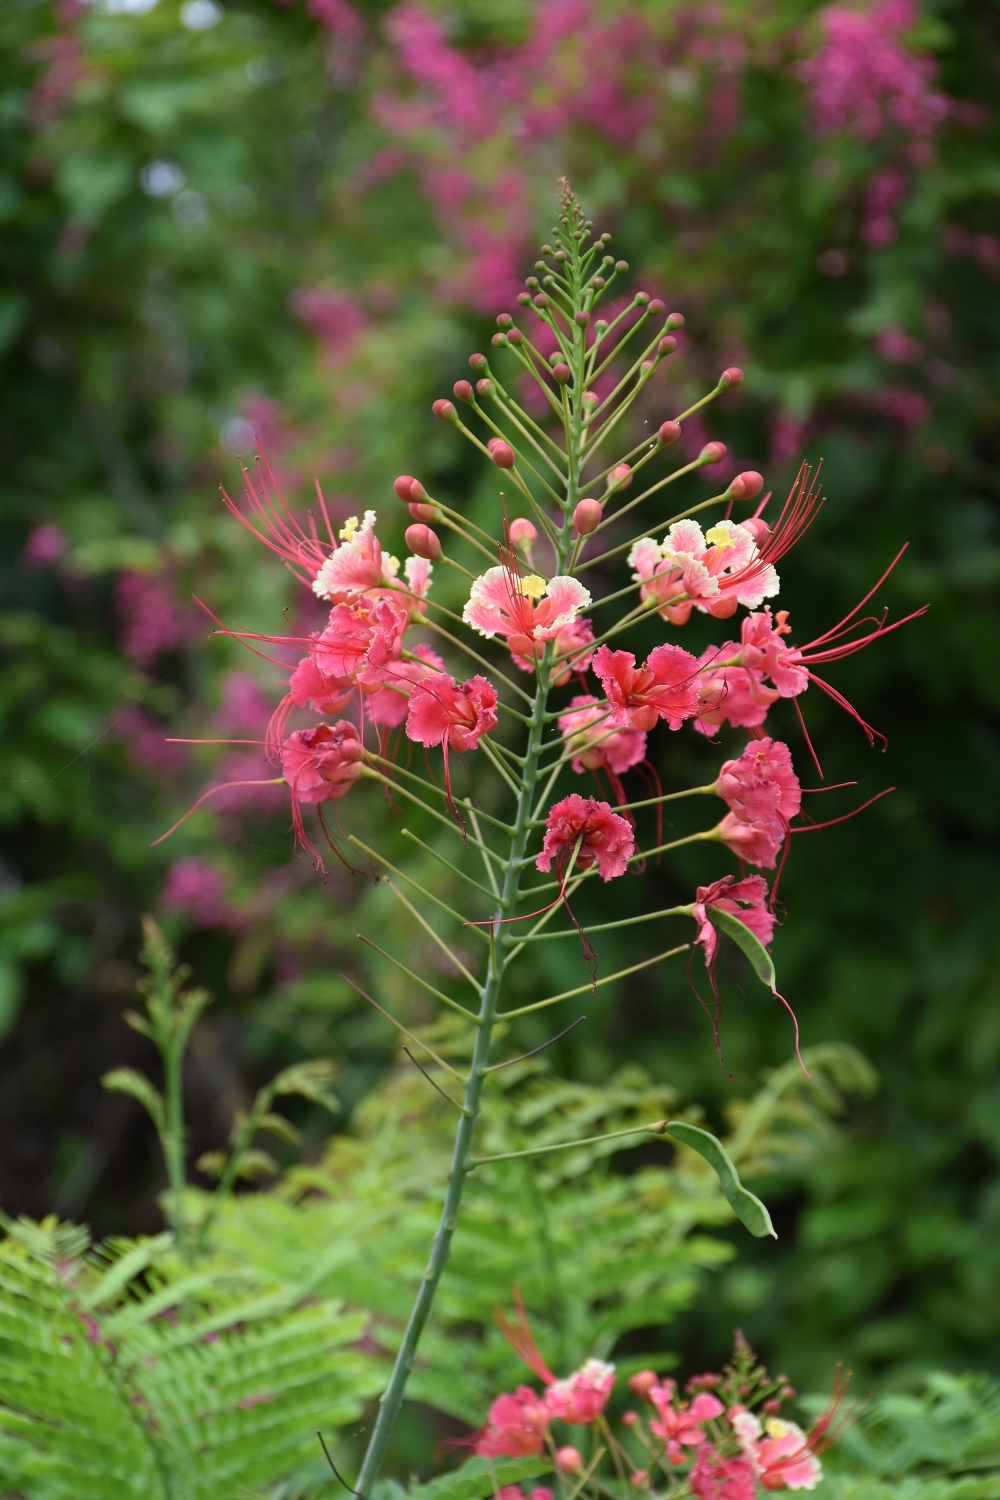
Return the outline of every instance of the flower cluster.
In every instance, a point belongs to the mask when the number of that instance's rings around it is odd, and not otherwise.
[[[631,1488],[642,1495],[694,1495],[700,1500],[753,1500],[759,1491],[813,1490],[823,1476],[818,1454],[838,1439],[853,1413],[843,1409],[846,1385],[838,1375],[830,1405],[808,1432],[782,1413],[784,1404],[796,1396],[783,1374],[772,1380],[738,1331],[732,1359],[721,1372],[693,1376],[682,1394],[675,1380],[643,1369],[626,1381],[645,1410],[626,1409],[620,1416],[620,1431],[613,1430],[606,1413],[616,1382],[615,1366],[592,1358],[564,1381],[554,1378],[534,1344],[518,1297],[519,1326],[513,1330],[499,1314],[501,1326],[546,1387],[540,1395],[526,1384],[494,1400],[474,1444],[476,1454],[489,1458],[549,1456],[556,1486],[569,1482],[574,1492],[603,1493],[602,1463],[609,1458],[619,1475],[627,1474]],[[564,1441],[562,1426],[590,1429],[588,1454]],[[530,1500],[552,1500],[552,1489],[535,1490]],[[502,1490],[509,1500],[524,1500],[519,1489]]]

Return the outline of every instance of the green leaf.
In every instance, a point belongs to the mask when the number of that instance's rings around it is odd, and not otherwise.
[[[666,1132],[701,1155],[713,1168],[719,1180],[723,1195],[745,1227],[756,1237],[777,1237],[766,1206],[743,1186],[733,1163],[720,1141],[708,1131],[686,1122],[668,1122]]]
[[[734,940],[747,957],[761,982],[767,985],[772,992],[777,995],[775,971],[771,957],[759,940],[743,922],[733,915],[713,906],[711,913],[712,922]]]
[[[165,1119],[163,1098],[147,1079],[133,1069],[123,1067],[112,1070],[104,1075],[101,1080],[102,1086],[109,1091],[121,1092],[132,1096],[147,1110],[158,1132],[162,1134],[165,1128]]]
[[[499,1489],[551,1472],[551,1459],[533,1457],[494,1460],[474,1456],[458,1470],[438,1477],[425,1486],[409,1492],[410,1500],[471,1500],[496,1493]]]
[[[340,1102],[329,1091],[329,1085],[333,1082],[336,1072],[334,1064],[327,1059],[320,1058],[294,1064],[283,1070],[273,1079],[269,1087],[272,1095],[298,1095],[323,1106],[335,1114],[340,1112]]]

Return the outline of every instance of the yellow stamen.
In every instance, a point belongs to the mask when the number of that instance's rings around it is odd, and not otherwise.
[[[351,516],[346,521],[343,528],[339,532],[340,539],[348,543],[352,543],[359,524],[357,516]]]
[[[545,594],[547,587],[547,581],[538,575],[531,574],[519,579],[518,590],[522,596],[535,600],[539,599]]]
[[[705,534],[707,544],[722,548],[733,548],[735,544],[728,527],[723,524],[715,524]]]

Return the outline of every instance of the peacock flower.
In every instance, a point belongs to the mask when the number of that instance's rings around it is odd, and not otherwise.
[[[649,1399],[657,1410],[658,1418],[650,1421],[650,1431],[666,1444],[668,1462],[675,1465],[684,1462],[683,1446],[697,1447],[706,1441],[703,1423],[721,1415],[724,1410],[723,1404],[714,1396],[699,1393],[691,1403],[674,1404],[676,1388],[671,1380],[662,1385],[656,1384],[649,1390]]]
[[[698,663],[691,654],[674,645],[663,645],[653,650],[642,668],[636,669],[634,654],[622,651],[612,651],[605,644],[595,653],[593,667],[601,681],[614,723],[642,731],[651,730],[660,718],[665,719],[672,731],[698,711]]]
[[[567,743],[567,749],[573,754],[572,767],[577,774],[607,766],[617,777],[643,760],[646,754],[646,732],[629,727],[621,728],[612,721],[608,708],[592,695],[578,695],[572,699],[568,711],[559,716],[558,725]]]
[[[716,827],[716,837],[744,862],[763,868],[774,868],[787,831],[786,825],[777,819],[768,819],[749,821],[730,811]]]
[[[743,1452],[761,1487],[764,1491],[814,1489],[823,1477],[822,1465],[811,1447],[809,1438],[796,1423],[776,1417],[768,1418],[763,1427],[753,1412],[745,1411],[730,1416],[731,1424],[736,1432]]]
[[[801,786],[793,769],[790,751],[785,744],[766,737],[750,742],[739,757],[723,763],[716,785],[717,794],[725,800],[736,817],[748,823],[762,823],[773,822],[784,826],[801,809]]]
[[[458,687],[453,678],[445,673],[429,673],[415,685],[410,695],[406,723],[407,738],[427,746],[445,745],[456,752],[475,750],[482,735],[491,731],[497,724],[497,691],[487,679],[477,675]]]
[[[755,1500],[756,1492],[754,1472],[748,1460],[744,1456],[730,1457],[723,1456],[712,1444],[705,1443],[699,1448],[696,1460],[688,1477],[688,1484],[693,1495],[699,1500]]]
[[[624,873],[634,850],[633,829],[626,820],[613,812],[608,803],[573,793],[553,805],[548,813],[542,851],[536,861],[536,868],[544,873],[550,871],[554,860],[558,869],[565,867],[576,849],[574,868],[583,871],[595,864],[604,882]]]
[[[542,1451],[549,1422],[549,1414],[544,1402],[530,1387],[521,1386],[512,1394],[501,1395],[490,1406],[486,1422],[475,1440],[474,1450],[477,1455],[489,1458],[539,1456]]]
[[[580,613],[592,603],[590,592],[577,580],[567,576],[556,576],[547,581],[538,575],[519,576],[512,568],[500,565],[489,569],[474,581],[463,612],[464,621],[488,640],[500,635],[506,636],[512,655],[534,659],[538,645],[557,638],[560,632],[573,624]]]
[[[284,741],[280,752],[283,773],[291,791],[293,827],[303,846],[316,853],[305,832],[301,814],[302,803],[314,805],[342,798],[361,775],[364,749],[355,726],[345,719],[332,725],[320,724],[310,729],[295,731]]]
[[[586,1425],[594,1421],[604,1411],[615,1382],[615,1365],[591,1358],[569,1377],[551,1383],[543,1398],[551,1416],[572,1425]]]
[[[377,693],[384,685],[392,665],[401,656],[403,636],[409,622],[407,614],[385,596],[370,600],[357,596],[348,603],[337,603],[331,611],[329,623],[322,633],[311,642],[310,651],[320,671],[326,676],[350,680],[366,693]]]
[[[444,660],[426,644],[418,644],[413,651],[414,660],[401,660],[393,665],[382,688],[365,699],[365,706],[372,721],[388,728],[398,727],[406,717],[412,689],[426,678],[446,673]]]
[[[550,676],[550,686],[554,688],[564,685],[574,673],[586,672],[594,656],[592,621],[584,618],[576,618],[559,630],[554,639],[553,663]],[[536,658],[515,654],[512,659],[520,669],[527,672],[534,672],[536,665]]]
[[[700,926],[695,942],[702,946],[706,964],[711,969],[716,956],[718,935],[711,916],[712,910],[721,910],[741,921],[766,948],[771,944],[776,918],[767,905],[768,889],[766,881],[760,875],[752,875],[738,881],[730,873],[709,886],[697,889],[693,915]]]
[[[357,517],[349,517],[339,534],[343,544],[328,556],[313,581],[312,588],[317,597],[336,603],[346,601],[385,582],[392,583],[394,577],[393,562],[397,571],[399,563],[392,559],[383,559],[382,549],[374,531],[376,512],[367,509],[360,526]]]
[[[679,626],[687,622],[694,608],[722,619],[731,616],[740,604],[753,609],[780,590],[776,569],[762,558],[753,530],[729,520],[719,521],[705,533],[695,520],[687,519],[674,524],[660,545],[650,538],[643,538],[631,548],[628,559],[643,602],[655,604],[662,617]]]

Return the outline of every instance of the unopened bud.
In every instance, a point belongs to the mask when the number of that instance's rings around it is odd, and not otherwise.
[[[736,476],[731,482],[728,489],[728,495],[735,500],[749,500],[755,498],[762,490],[764,481],[762,475],[755,471],[744,471]]]
[[[404,503],[409,504],[413,497],[411,488],[416,482],[411,475],[400,475],[394,480],[393,487],[397,498]]]
[[[728,367],[722,374],[719,381],[719,386],[723,388],[733,388],[742,384],[744,377],[743,371],[737,367]]]
[[[506,347],[508,342],[507,335],[503,332],[498,332],[491,337],[491,343],[493,347],[500,348]]]
[[[664,357],[673,352],[677,348],[677,343],[676,339],[668,335],[660,340],[658,347],[658,352],[660,357]]]
[[[769,1415],[776,1416],[780,1414],[782,1407],[782,1401],[772,1398],[767,1400],[763,1404],[763,1408]]]
[[[456,398],[464,402],[471,402],[473,397],[473,392],[471,383],[463,379],[456,382],[453,387],[453,392]]]
[[[644,1488],[648,1485],[650,1476],[648,1471],[640,1469],[632,1472],[630,1476],[630,1484],[636,1488]]]
[[[642,307],[648,306],[650,299],[648,294],[644,292],[637,292],[634,297],[634,301],[635,305]]]
[[[619,260],[615,262],[615,270],[620,273],[626,272],[629,268],[629,263],[623,260]]]
[[[640,374],[644,377],[648,376],[654,368],[654,365],[652,361],[643,361],[640,367]]]
[[[644,1370],[636,1373],[628,1379],[628,1384],[630,1389],[644,1399],[648,1399],[651,1389],[658,1384],[658,1376],[653,1370]]]
[[[649,304],[649,311],[651,315],[658,316],[664,311],[664,303],[658,299],[654,299]]]
[[[581,1474],[584,1470],[584,1461],[581,1453],[575,1448],[568,1445],[557,1450],[556,1459],[558,1469],[565,1474]]]
[[[404,537],[407,546],[412,553],[419,557],[432,561],[440,557],[442,549],[440,540],[435,532],[428,526],[424,524],[417,524],[407,527]]]
[[[440,514],[434,506],[426,504],[415,503],[411,503],[408,508],[413,519],[420,522],[427,522],[440,519]]]
[[[527,292],[523,292],[517,295],[517,303],[523,307],[527,307],[531,305],[531,297]]]
[[[584,311],[578,311],[574,316],[574,320],[577,325],[581,327],[587,327],[591,321],[590,314]]]
[[[477,352],[469,356],[468,363],[473,370],[478,372],[485,371],[489,365],[485,355]]]
[[[506,313],[502,313],[497,316],[496,321],[498,328],[505,330],[509,330],[513,325],[513,320],[510,314]]]
[[[358,739],[353,739],[345,736],[340,746],[339,753],[344,761],[350,763],[357,763],[364,759],[365,751],[362,742]]]
[[[614,467],[609,473],[607,481],[608,492],[629,488],[632,481],[632,471],[628,464],[623,463]]]
[[[576,530],[580,535],[588,535],[595,531],[603,516],[603,506],[594,498],[585,498],[580,500],[575,508],[573,516],[573,523]]]
[[[683,328],[685,324],[685,319],[683,315],[677,312],[673,312],[668,315],[666,326],[668,330]]]
[[[544,309],[548,307],[550,303],[550,299],[545,293],[539,292],[533,297],[533,303],[537,308]]]
[[[501,469],[513,469],[515,462],[515,454],[510,445],[501,438],[495,437],[489,440],[487,447],[494,464]]]
[[[639,1414],[633,1410],[628,1410],[622,1413],[621,1420],[622,1424],[627,1427],[634,1427],[638,1425],[640,1421]]]
[[[796,1392],[794,1388],[789,1385],[784,1385],[779,1393],[780,1397],[784,1400],[793,1400],[796,1396]]]
[[[495,388],[494,383],[489,377],[478,380],[476,384],[476,393],[481,396],[491,395]]]
[[[524,281],[527,288],[532,291],[537,291],[539,284],[537,277],[530,276]]]
[[[605,279],[599,275],[595,275],[591,280],[590,285],[597,290],[603,289],[606,284]]]
[[[420,481],[416,479],[412,479],[410,485],[410,498],[414,501],[425,501],[431,498]]]
[[[584,407],[592,411],[599,404],[599,398],[596,392],[588,391],[582,397],[582,403]]]
[[[444,421],[451,421],[455,420],[457,416],[455,406],[451,401],[444,399],[439,399],[433,403],[432,410],[435,416]]]
[[[508,345],[518,345],[523,342],[523,335],[519,329],[512,328],[507,336]]]
[[[553,366],[552,370],[553,378],[560,384],[565,384],[571,379],[571,372],[569,366],[561,361]]]
[[[679,422],[672,420],[668,420],[661,425],[658,432],[659,441],[662,446],[667,446],[673,444],[680,438],[682,429]]]
[[[537,529],[528,518],[518,517],[511,522],[509,528],[509,536],[511,544],[519,550],[528,551],[537,540]]]
[[[720,442],[714,441],[705,445],[699,455],[700,464],[711,465],[721,462],[726,453],[726,446]]]

